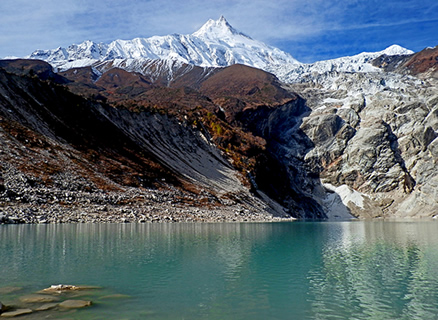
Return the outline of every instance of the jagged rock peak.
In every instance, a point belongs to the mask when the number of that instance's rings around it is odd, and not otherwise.
[[[231,26],[223,15],[217,20],[209,19],[201,28],[192,34],[194,36],[204,38],[221,38],[232,35],[240,35],[251,39],[250,37],[238,31]]]

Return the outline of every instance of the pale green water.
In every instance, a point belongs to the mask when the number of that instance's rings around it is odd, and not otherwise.
[[[319,223],[307,222],[248,224],[200,224],[36,225],[0,226],[0,301],[6,304],[14,304],[21,295],[40,290],[54,284],[97,285],[104,289],[85,292],[83,299],[93,299],[94,306],[75,312],[42,312],[19,319],[65,318],[72,319],[438,319],[438,222],[353,222]],[[2,294],[1,289],[8,286],[20,286],[22,290]],[[110,299],[103,297],[112,294],[126,294],[129,298]]]

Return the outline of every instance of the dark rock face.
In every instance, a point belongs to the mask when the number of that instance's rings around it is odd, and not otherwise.
[[[402,56],[388,56],[384,55],[379,57],[372,62],[373,65],[383,69],[388,72],[395,72],[405,74],[409,74],[417,76],[423,79],[433,78],[438,79],[438,46],[431,48],[427,48],[415,54]]]
[[[381,68],[388,72],[395,72],[401,69],[404,64],[412,58],[412,55],[401,55],[391,56],[383,55],[379,57],[372,61],[372,64],[377,67]]]
[[[308,168],[304,158],[308,151],[314,146],[314,142],[306,135],[300,127],[303,118],[309,114],[311,109],[306,106],[305,102],[302,98],[298,98],[276,108],[262,107],[242,111],[236,117],[246,129],[263,138],[267,141],[266,152],[260,159],[255,169],[255,180],[258,186],[268,194],[279,201],[299,218],[312,219],[322,219],[326,218],[323,208],[313,199],[310,190],[319,184],[318,172],[314,173]]]

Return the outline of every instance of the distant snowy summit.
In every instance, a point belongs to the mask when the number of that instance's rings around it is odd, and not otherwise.
[[[402,55],[410,55],[414,53],[413,51],[402,47],[398,45],[392,45],[384,50],[377,52],[364,52],[353,56],[349,56],[307,64],[302,64],[298,67],[287,70],[281,70],[281,73],[276,75],[283,81],[288,82],[298,82],[301,80],[306,81],[306,77],[311,77],[313,73],[321,74],[331,72],[378,72],[382,70],[373,66],[370,62],[375,59],[383,55],[391,56]]]
[[[354,56],[307,64],[300,63],[289,54],[276,48],[255,40],[233,28],[222,15],[218,20],[209,20],[198,30],[192,34],[186,35],[175,34],[163,36],[155,36],[148,38],[138,38],[131,40],[116,40],[108,44],[86,41],[78,45],[74,44],[66,48],[59,48],[52,50],[37,50],[26,58],[44,60],[60,71],[87,66],[99,66],[112,60],[111,66],[124,68],[129,71],[136,71],[142,73],[145,69],[145,65],[150,65],[153,61],[157,61],[172,68],[177,64],[184,64],[205,67],[224,67],[234,64],[243,64],[264,70],[273,73],[282,81],[295,82],[299,78],[308,73],[334,71],[347,72],[378,71],[367,62],[383,54],[392,55],[412,54],[414,52],[395,45],[390,47],[383,51],[375,53],[364,53]]]

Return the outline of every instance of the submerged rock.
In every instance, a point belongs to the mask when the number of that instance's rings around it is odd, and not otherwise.
[[[23,296],[19,298],[20,301],[26,303],[47,303],[52,302],[59,301],[59,298],[50,295],[33,294],[29,295]]]
[[[35,311],[44,311],[52,309],[58,306],[58,303],[47,303],[35,309]]]
[[[92,302],[91,301],[81,300],[66,300],[59,304],[60,307],[68,309],[72,309],[81,308],[89,306],[91,306]]]
[[[4,287],[0,288],[0,294],[7,294],[12,293],[18,291],[22,289],[21,287],[13,287],[7,286],[9,287]]]
[[[14,317],[23,315],[32,313],[33,311],[30,309],[18,309],[16,310],[2,313],[0,316],[3,317]]]

